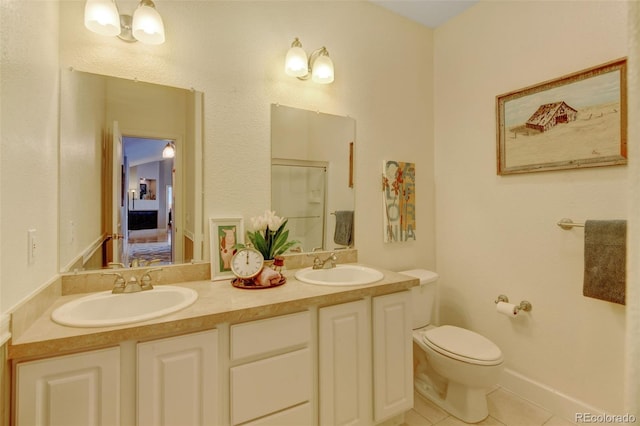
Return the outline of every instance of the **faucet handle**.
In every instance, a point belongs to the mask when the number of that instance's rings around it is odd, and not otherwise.
[[[155,269],[150,269],[143,273],[143,274],[140,279],[141,290],[149,290],[153,289],[152,280],[151,276],[150,275],[151,272],[162,271],[163,268],[153,268]]]
[[[105,272],[100,275],[114,275],[115,277],[112,292],[114,294],[123,293],[126,286],[126,282],[122,274],[113,272],[108,272],[110,273]]]

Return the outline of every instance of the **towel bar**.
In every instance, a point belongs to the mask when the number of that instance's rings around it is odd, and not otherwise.
[[[558,226],[565,230],[569,230],[575,227],[583,227],[586,225],[583,223],[574,223],[571,219],[567,218],[563,218],[558,222],[557,223]]]

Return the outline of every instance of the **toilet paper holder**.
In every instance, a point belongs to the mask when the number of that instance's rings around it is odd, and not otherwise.
[[[515,307],[518,311],[522,310],[528,312],[532,310],[532,306],[530,302],[529,302],[525,300],[520,302],[521,303]],[[500,294],[494,302],[496,304],[500,302],[508,303],[509,301],[508,297],[506,295]]]

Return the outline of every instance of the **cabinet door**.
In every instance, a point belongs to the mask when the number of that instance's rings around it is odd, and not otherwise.
[[[138,344],[138,422],[139,426],[184,425],[207,425],[220,424],[218,405],[218,334],[217,330],[204,332]]]
[[[16,366],[17,382],[16,425],[53,425],[77,426],[120,425],[120,348],[108,349],[21,363]]]
[[[319,309],[319,407],[320,425],[371,425],[371,327],[370,314],[366,300],[352,302]]]
[[[376,422],[380,422],[409,410],[413,405],[412,341],[410,292],[405,291],[373,298],[373,327],[374,417]]]

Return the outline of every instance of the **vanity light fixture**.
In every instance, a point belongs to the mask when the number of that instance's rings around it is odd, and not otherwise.
[[[162,157],[166,159],[169,158],[174,158],[175,156],[175,147],[173,143],[172,142],[168,142],[166,146],[164,148],[162,152]]]
[[[306,80],[310,78],[313,81],[320,84],[328,84],[334,82],[334,65],[325,46],[315,50],[307,59],[306,52],[302,49],[302,45],[297,36],[292,43],[285,60],[285,73],[301,80]]]
[[[87,0],[85,6],[84,22],[86,28],[96,33],[107,36],[117,36],[122,40],[128,42],[139,41],[143,43],[155,45],[165,43],[165,33],[162,18],[156,9],[152,0],[141,0],[132,16],[119,13],[115,0]]]

